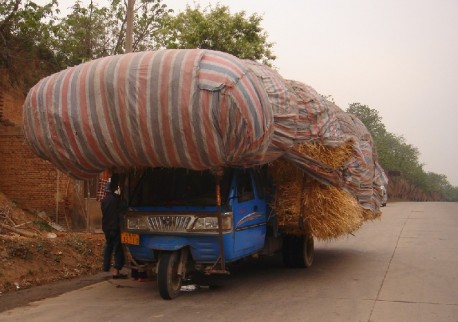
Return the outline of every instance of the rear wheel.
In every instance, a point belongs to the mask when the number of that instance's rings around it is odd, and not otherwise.
[[[303,235],[304,236],[288,235],[283,236],[283,241],[282,252],[283,262],[286,267],[293,268],[306,268],[311,266],[313,262],[314,256],[314,243],[313,236]]]
[[[163,299],[169,300],[177,297],[180,293],[181,286],[182,282],[182,276],[178,274],[178,270],[180,259],[180,254],[177,250],[173,252],[167,252],[162,254],[159,260],[158,267],[158,271],[157,282],[160,294]]]
[[[296,267],[302,268],[306,268],[311,266],[313,262],[314,258],[314,241],[313,236],[304,235],[299,237],[297,241],[296,248],[297,246],[297,251],[295,254],[295,261]]]
[[[282,255],[283,263],[286,267],[291,268],[295,267],[294,262],[294,246],[293,248],[294,241],[294,237],[296,236],[290,235],[285,235],[284,237],[283,235],[282,251]]]

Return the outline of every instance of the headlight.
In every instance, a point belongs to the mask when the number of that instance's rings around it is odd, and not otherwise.
[[[196,219],[192,228],[192,230],[198,231],[207,230],[218,230],[218,218],[216,217],[201,217]],[[228,230],[232,229],[232,212],[227,212],[222,214],[222,229],[224,230]]]
[[[127,229],[138,230],[149,230],[150,228],[150,226],[147,217],[143,216],[136,216],[134,217],[127,217]]]

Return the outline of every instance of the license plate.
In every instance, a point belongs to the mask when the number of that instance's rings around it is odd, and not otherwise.
[[[126,232],[122,232],[121,235],[121,243],[126,244],[139,245],[140,243],[140,238],[139,234],[128,233]]]

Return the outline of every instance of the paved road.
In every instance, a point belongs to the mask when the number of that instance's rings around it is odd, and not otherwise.
[[[0,321],[221,321],[342,321],[458,321],[458,203],[393,203],[384,208],[383,218],[366,224],[355,235],[316,245],[316,254],[314,266],[305,270],[283,268],[280,258],[274,257],[252,263],[247,263],[236,269],[231,276],[218,278],[218,288],[185,292],[173,301],[165,301],[160,298],[154,280],[142,283],[129,280],[109,280],[1,313]]]

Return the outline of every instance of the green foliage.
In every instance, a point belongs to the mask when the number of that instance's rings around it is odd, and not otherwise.
[[[47,255],[49,253],[48,242],[46,240],[39,238],[41,239],[37,239],[36,243],[36,247],[37,251],[43,254],[43,255]]]
[[[46,221],[40,220],[36,220],[35,219],[34,224],[37,225],[39,230],[41,231],[45,231],[49,232],[53,230],[53,229]]]
[[[95,48],[103,53],[105,49],[105,44],[103,39],[98,38],[105,36],[103,21],[106,18],[107,10],[97,8],[90,4],[88,8],[83,7],[79,1],[73,5],[71,13],[63,19],[56,30],[56,35],[55,48],[59,47],[58,54],[59,60],[62,65],[70,66],[78,64],[84,61],[92,59],[95,55]]]
[[[164,21],[168,18],[173,11],[172,9],[167,9],[167,5],[162,4],[160,0],[149,0],[147,1],[142,1],[138,8],[136,10],[136,17],[133,28],[134,32],[133,49],[135,51],[140,51],[158,49],[164,46],[164,41],[162,38],[164,25]],[[125,32],[121,33],[125,35]]]
[[[70,247],[77,251],[79,253],[86,256],[92,254],[92,251],[88,241],[85,239],[77,235],[69,235],[68,237],[67,235],[65,242],[66,246]]]
[[[250,59],[259,61],[268,65],[276,58],[271,51],[273,44],[267,41],[268,34],[261,27],[262,17],[254,13],[248,17],[244,11],[233,14],[230,13],[229,7],[218,4],[216,7],[209,6],[203,10],[198,6],[194,8],[188,6],[186,10],[175,16],[169,16],[163,29],[165,45],[168,48],[176,48],[180,49],[195,48],[217,50],[226,52],[243,59]]]
[[[42,6],[36,4],[30,0],[5,0],[0,3],[0,69],[6,69],[11,82],[22,86],[26,91],[41,78],[62,69],[104,56],[124,53],[127,18],[127,1],[112,0],[108,7],[92,4],[85,5],[79,0],[75,1],[69,14],[64,17],[59,17],[58,0],[50,0],[49,4]],[[257,60],[270,64],[275,58],[271,51],[273,44],[267,41],[267,33],[259,26],[263,18],[256,14],[248,16],[243,11],[232,15],[227,7],[218,5],[214,8],[210,7],[201,11],[199,7],[192,9],[188,7],[186,11],[175,16],[161,0],[137,0],[134,8],[133,31],[133,51],[155,50],[162,48],[204,48],[225,51],[241,58]]]
[[[414,146],[406,142],[404,137],[393,134],[387,131],[377,110],[369,108],[368,106],[357,103],[349,104],[347,112],[355,115],[363,122],[370,132],[373,138],[377,150],[379,163],[385,171],[399,171],[404,178],[424,191],[428,193],[440,195],[444,201],[458,201],[458,187],[452,187],[448,181],[445,175],[436,174],[431,172],[426,173],[422,165],[419,160],[419,150]]]
[[[366,126],[371,133],[372,137],[377,137],[386,134],[386,129],[383,123],[382,124],[382,119],[379,115],[377,110],[369,108],[367,105],[363,105],[359,103],[352,103],[347,110],[347,113],[353,114],[359,118]]]
[[[109,7],[101,7],[91,4],[84,8],[79,0],[73,5],[71,13],[61,21],[58,27],[56,46],[62,66],[71,66],[86,61],[106,56],[124,53],[127,16],[125,3],[118,0],[114,0]],[[162,21],[172,12],[159,0],[137,0],[134,10],[133,33],[133,51],[140,51],[157,49],[161,47],[161,41],[159,37],[162,33],[159,32],[163,25]]]
[[[11,245],[7,250],[9,256],[12,257],[20,258],[24,260],[30,260],[34,257],[32,253],[26,245],[19,242],[18,243],[12,244]]]
[[[38,79],[52,72],[57,70],[57,64],[54,53],[51,49],[53,40],[53,31],[56,25],[58,9],[57,1],[53,0],[48,4],[44,6],[40,6],[29,0],[6,0],[0,2],[0,69],[6,70],[11,83],[22,85],[29,85]]]

